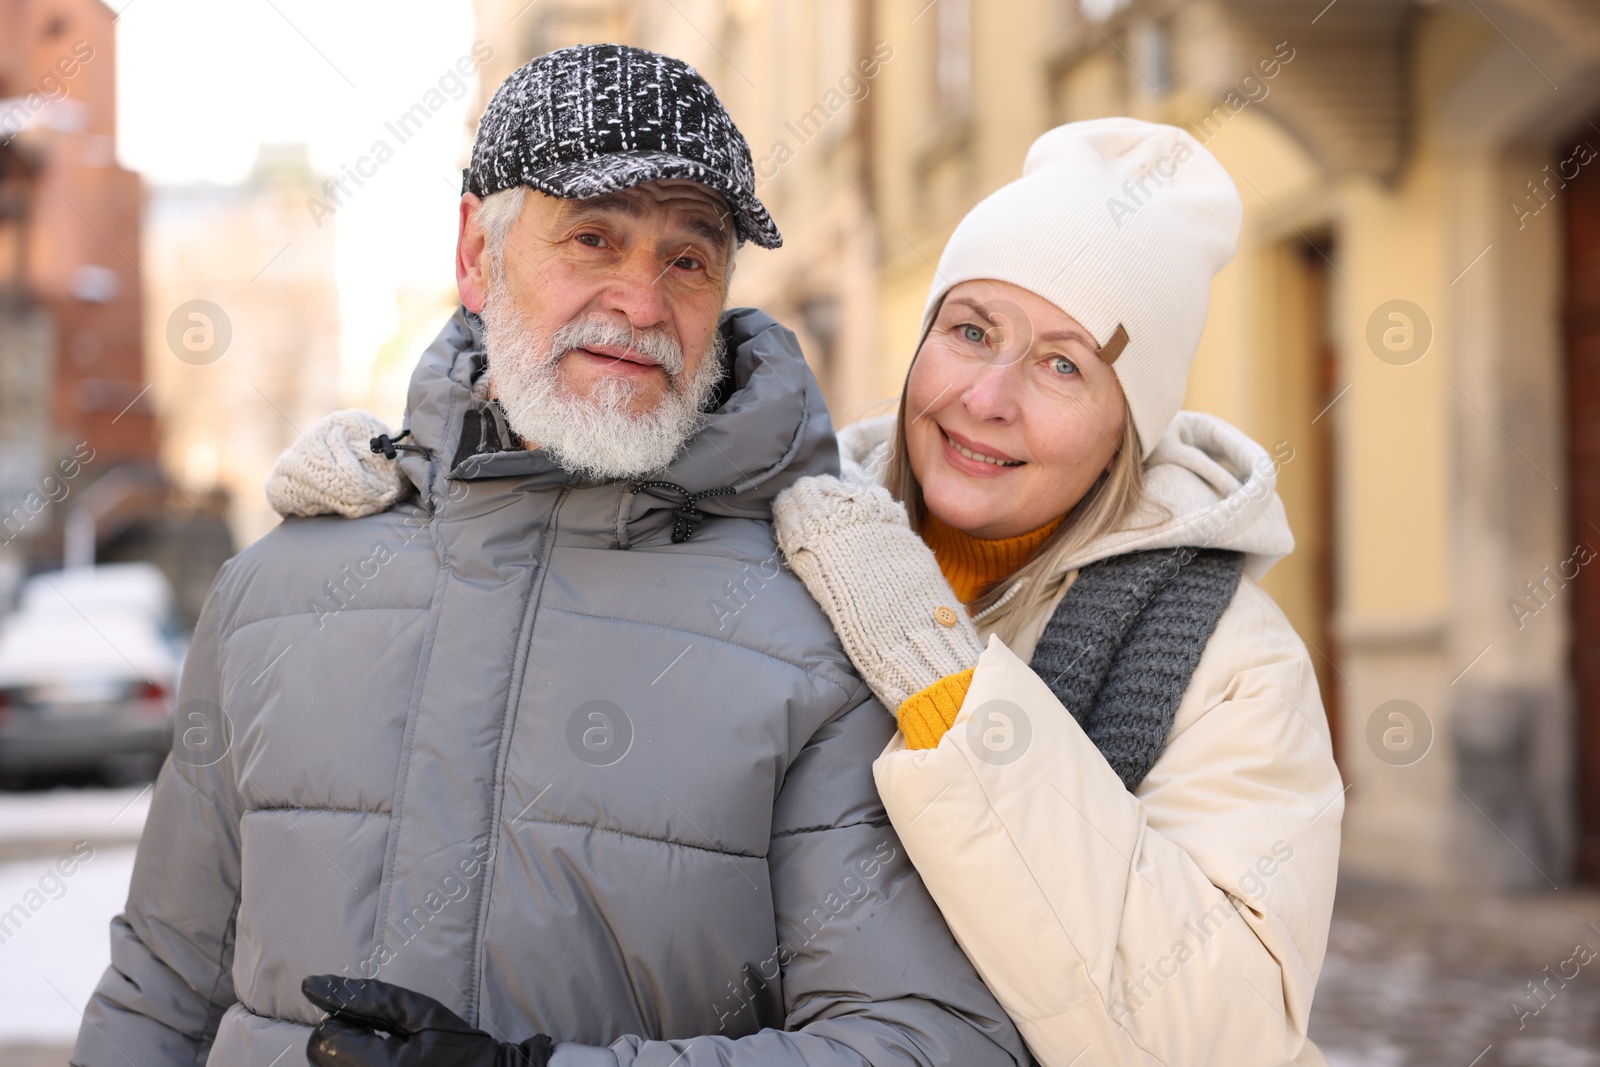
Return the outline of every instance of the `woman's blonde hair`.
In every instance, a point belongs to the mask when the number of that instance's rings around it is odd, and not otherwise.
[[[970,607],[975,617],[1005,598],[1009,590],[1019,583],[1025,583],[987,623],[1007,643],[1059,593],[1065,577],[1065,564],[1092,542],[1126,526],[1144,497],[1143,454],[1137,429],[1124,400],[1123,429],[1118,448],[1108,468],[1066,514],[1063,522],[1020,568],[990,585]],[[912,468],[906,444],[907,414],[907,390],[903,387],[891,439],[884,486],[906,507],[913,528],[920,536],[929,516],[921,487]]]

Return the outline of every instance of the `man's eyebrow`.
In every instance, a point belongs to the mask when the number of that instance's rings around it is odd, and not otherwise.
[[[685,227],[694,234],[709,242],[719,250],[727,247],[730,242],[730,235],[727,227],[718,223],[713,223],[704,217],[698,216],[685,221]]]
[[[572,202],[568,216],[579,219],[614,212],[633,218],[643,217],[647,212],[647,208],[640,200],[617,193],[609,193]],[[732,242],[727,226],[698,215],[685,221],[682,226],[697,237],[710,243],[719,250],[726,248]],[[724,213],[723,218],[729,217]]]
[[[567,214],[575,216],[588,216],[602,214],[608,212],[615,212],[635,218],[642,217],[645,213],[645,207],[635,198],[627,197],[617,193],[608,193],[569,202],[571,205]]]

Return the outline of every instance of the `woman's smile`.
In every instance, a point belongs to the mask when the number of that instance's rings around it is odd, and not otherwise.
[[[995,448],[975,442],[955,434],[941,426],[940,431],[944,442],[943,455],[945,462],[957,471],[973,476],[987,478],[999,477],[1024,465],[1026,461],[1013,458]]]

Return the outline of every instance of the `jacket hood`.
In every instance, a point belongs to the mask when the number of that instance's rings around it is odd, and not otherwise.
[[[772,498],[802,476],[838,473],[837,446],[826,404],[792,333],[760,310],[742,307],[724,312],[720,324],[726,343],[729,380],[723,383],[723,400],[670,466],[641,480],[668,482],[689,494],[718,493],[696,500],[695,507],[709,515],[769,520]],[[586,481],[560,468],[546,453],[501,440],[493,430],[487,404],[474,396],[472,386],[487,366],[481,318],[461,306],[420,358],[409,387],[405,427],[425,452],[403,451],[400,466],[427,503],[445,490],[442,480],[518,476],[537,482],[614,490],[618,496],[616,536],[622,547],[672,520],[671,511],[684,503],[684,493],[662,489],[634,490],[633,483]],[[487,427],[485,447],[462,439]]]
[[[1276,492],[1277,461],[1263,447],[1223,419],[1200,412],[1180,411],[1145,461],[1145,501],[1124,527],[1088,545],[1064,565],[1064,570],[1076,569],[1093,562],[1134,551],[1189,546],[1235,550],[1246,554],[1246,571],[1257,580],[1295,547],[1283,504]],[[881,485],[895,415],[891,414],[857,422],[839,432],[844,477]]]

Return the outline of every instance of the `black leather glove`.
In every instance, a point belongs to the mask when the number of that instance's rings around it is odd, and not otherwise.
[[[552,1039],[542,1033],[517,1044],[502,1042],[474,1028],[434,998],[386,982],[329,975],[306,977],[301,988],[308,1001],[331,1014],[314,1029],[307,1047],[308,1062],[316,1067],[547,1067],[553,1052]]]

